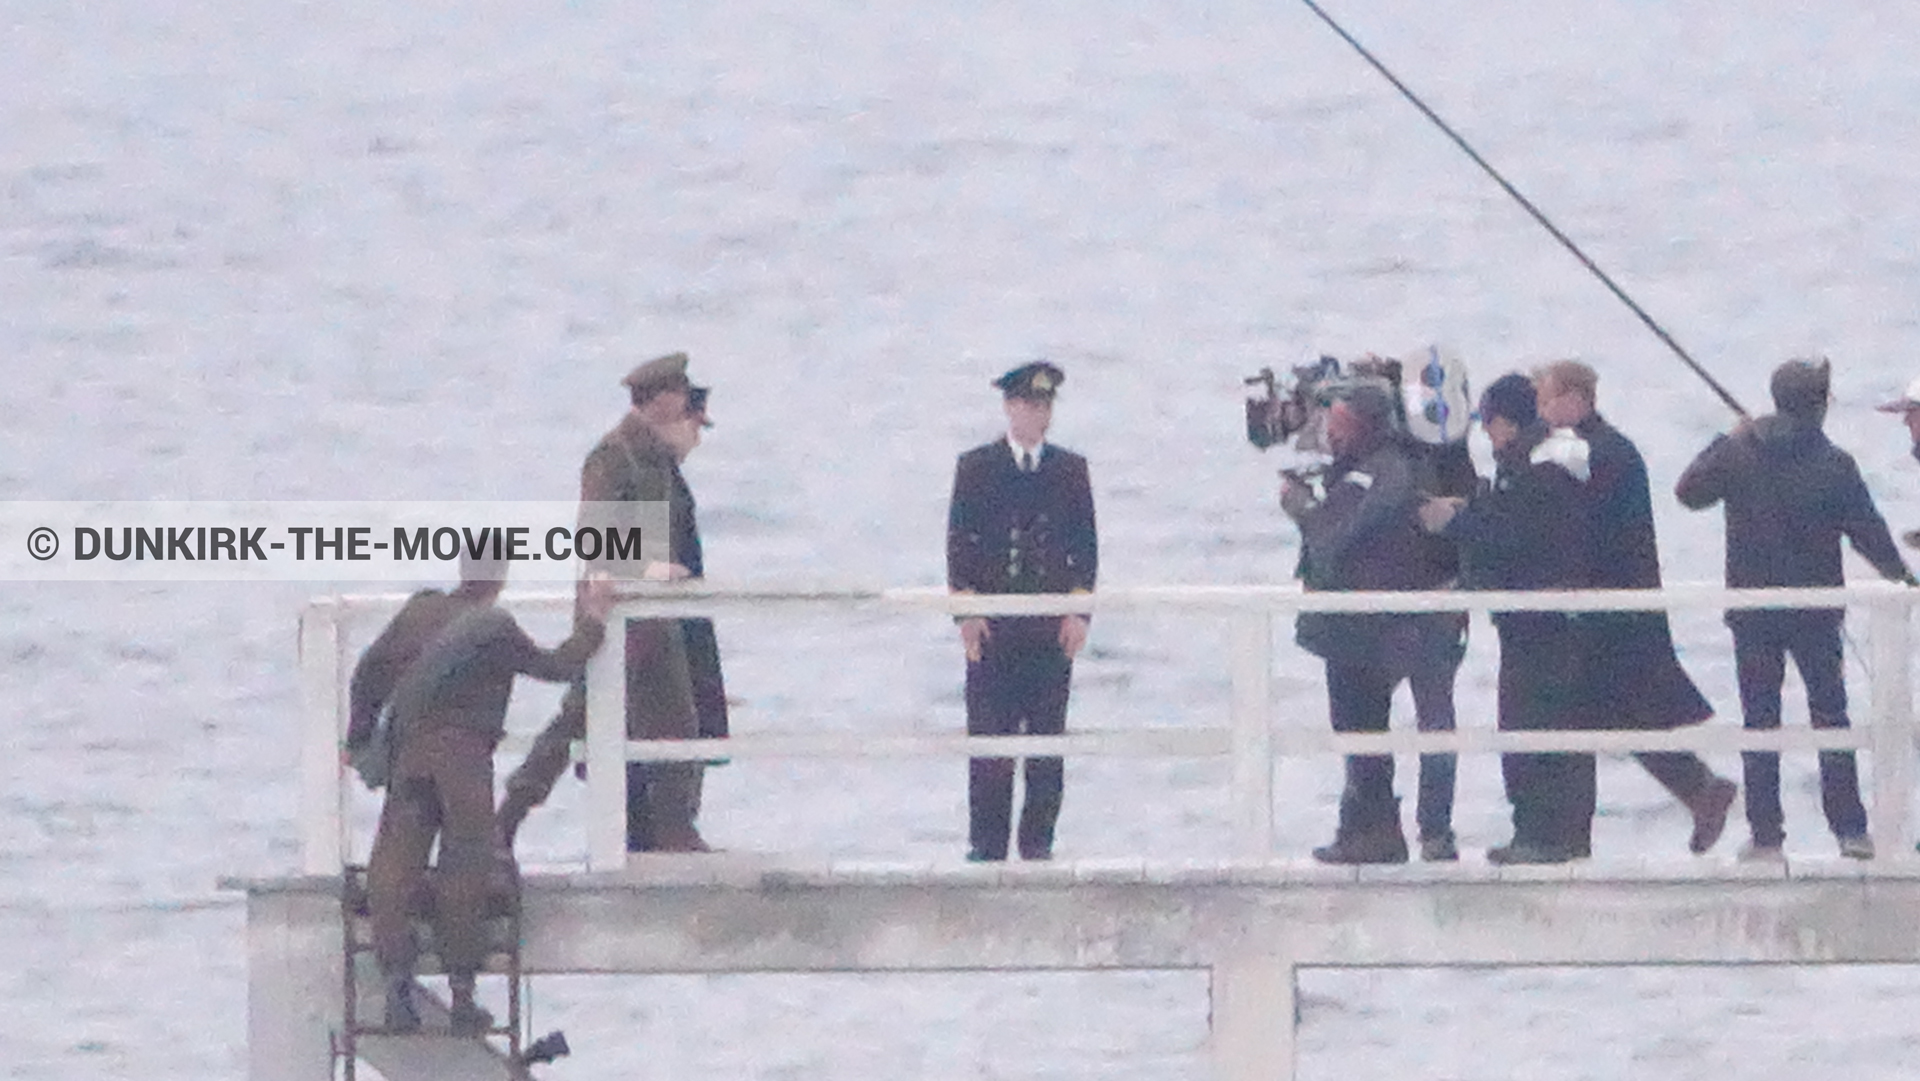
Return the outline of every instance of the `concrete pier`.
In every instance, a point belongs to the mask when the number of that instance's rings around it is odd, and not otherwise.
[[[636,859],[633,871],[614,874],[534,875],[525,880],[525,969],[531,974],[772,973],[1073,970],[1205,970],[1211,974],[1212,1054],[1221,1081],[1274,1081],[1293,1077],[1296,969],[1302,967],[1920,962],[1920,870],[1829,861],[1777,865],[1644,866],[1583,863],[1545,868],[1425,865],[1357,870],[1290,862],[1239,861],[1210,864],[1087,863],[995,868],[964,865],[782,863],[776,859],[723,857]],[[252,1081],[318,1081],[330,1077],[329,1034],[339,1021],[338,880],[306,876],[232,883],[248,892]]]
[[[622,651],[603,651],[589,668],[587,740],[588,782],[585,871],[525,878],[522,962],[525,973],[605,974],[1103,970],[1189,970],[1210,974],[1212,1058],[1221,1081],[1287,1081],[1294,1076],[1296,979],[1300,967],[1920,963],[1920,870],[1908,814],[1916,772],[1908,625],[1920,592],[1879,585],[1829,590],[1736,590],[1683,585],[1665,590],[1551,594],[1313,594],[1269,587],[1148,587],[1065,597],[950,597],[939,591],[779,593],[657,587],[624,599],[615,618],[752,612],[796,606],[891,607],[971,614],[1172,607],[1214,612],[1228,624],[1230,694],[1219,725],[1079,731],[1055,737],[968,737],[958,733],[742,733],[723,741],[626,742],[621,721]],[[1274,618],[1295,611],[1575,610],[1846,605],[1865,609],[1872,653],[1870,698],[1858,729],[1746,732],[1726,724],[1671,732],[1602,731],[1335,734],[1322,728],[1276,725],[1271,674]],[[1844,750],[1868,751],[1871,826],[1882,850],[1879,860],[1741,864],[1724,857],[1643,863],[1613,857],[1546,867],[1496,867],[1480,861],[1344,869],[1278,858],[1273,828],[1273,761],[1286,755],[1587,750]],[[1221,862],[1069,861],[1049,864],[837,863],[773,854],[627,857],[622,761],[708,758],[946,756],[974,754],[1229,757],[1234,860]],[[321,1081],[332,1076],[331,1053],[344,1006],[339,890],[347,838],[337,744],[345,722],[345,622],[384,615],[399,598],[332,598],[309,607],[300,636],[308,715],[303,766],[302,875],[229,884],[248,893],[250,1081]],[[391,1081],[460,1075],[447,1058],[435,1066],[381,1065]],[[556,594],[512,603],[563,610],[571,598]]]

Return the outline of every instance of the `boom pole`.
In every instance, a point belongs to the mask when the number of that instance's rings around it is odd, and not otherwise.
[[[1690,369],[1741,419],[1750,416],[1741,404],[1688,353],[1681,345],[1582,250],[1457,132],[1314,0],[1301,1],[1332,29],[1382,76],[1465,153],[1624,304]]]

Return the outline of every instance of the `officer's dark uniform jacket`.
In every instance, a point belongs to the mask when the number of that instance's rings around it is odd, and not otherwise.
[[[1391,437],[1380,437],[1356,452],[1336,460],[1324,476],[1325,498],[1302,517],[1299,574],[1308,591],[1418,591],[1442,588],[1451,576],[1450,560],[1435,559],[1433,539],[1422,531],[1417,514],[1422,497],[1407,450]],[[1457,641],[1457,617],[1448,613],[1393,614],[1304,612],[1296,620],[1296,641],[1304,648],[1328,660],[1350,664],[1381,665],[1404,674],[1420,655]]]
[[[1886,578],[1902,581],[1909,576],[1885,522],[1873,502],[1853,457],[1832,443],[1816,423],[1778,413],[1760,418],[1746,432],[1717,438],[1693,462],[1676,483],[1676,497],[1689,508],[1702,509],[1724,500],[1726,523],[1725,583],[1730,587],[1820,587],[1845,585],[1840,544],[1842,536]],[[1730,609],[1725,618],[1730,626],[1778,619],[1791,613]],[[1839,623],[1843,609],[1821,609],[1808,616]]]
[[[1093,590],[1097,571],[1097,538],[1087,463],[1082,455],[1045,443],[1034,473],[1020,471],[1005,438],[968,451],[958,459],[949,515],[947,558],[949,587],[956,591],[983,593],[1062,593]]]
[[[1666,612],[1654,611],[1582,613],[1578,618],[1589,645],[1590,676],[1607,705],[1610,722],[1624,727],[1669,728],[1705,721],[1714,710],[1677,662]],[[1590,476],[1584,487],[1593,534],[1590,587],[1604,589],[1658,589],[1662,582],[1646,462],[1631,441],[1597,414],[1591,414],[1574,428],[1589,445]]]

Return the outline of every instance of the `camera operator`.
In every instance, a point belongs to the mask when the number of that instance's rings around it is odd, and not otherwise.
[[[1382,384],[1361,383],[1342,389],[1325,413],[1326,441],[1335,460],[1323,476],[1323,496],[1298,476],[1289,475],[1280,494],[1282,507],[1301,529],[1302,543],[1299,575],[1308,591],[1416,591],[1443,588],[1452,574],[1451,561],[1422,530],[1417,512],[1423,499],[1414,449],[1397,429],[1395,396]],[[1453,679],[1463,653],[1464,619],[1457,613],[1303,613],[1297,618],[1296,642],[1325,661],[1331,726],[1338,732],[1387,731],[1393,690],[1401,679],[1409,680],[1421,731],[1453,730]],[[1348,755],[1336,839],[1312,853],[1322,863],[1403,863],[1410,857],[1393,788],[1394,761],[1391,755]],[[1451,822],[1456,758],[1450,754],[1422,755],[1417,818],[1423,860],[1458,859]]]

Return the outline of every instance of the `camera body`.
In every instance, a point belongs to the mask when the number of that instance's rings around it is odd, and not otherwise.
[[[1284,444],[1306,455],[1325,456],[1331,454],[1325,438],[1325,418],[1333,403],[1359,385],[1370,385],[1384,389],[1395,403],[1393,423],[1397,432],[1415,442],[1436,446],[1465,444],[1472,413],[1472,400],[1463,362],[1436,345],[1417,349],[1411,362],[1375,355],[1344,361],[1326,354],[1314,362],[1295,366],[1283,378],[1268,367],[1242,381],[1251,391],[1245,402],[1247,439],[1260,451]],[[1411,369],[1415,379],[1404,378]]]

